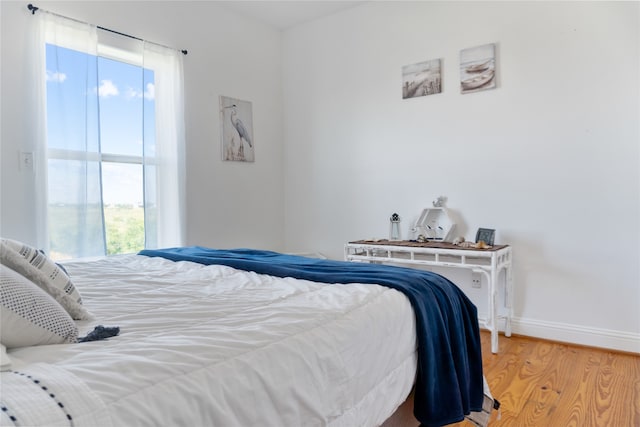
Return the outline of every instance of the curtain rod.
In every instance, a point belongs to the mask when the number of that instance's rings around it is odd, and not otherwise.
[[[104,27],[100,26],[96,26],[98,29],[106,31],[126,37],[141,41],[145,41],[144,39],[131,35],[114,30]],[[41,9],[32,4],[28,4],[27,8],[31,11],[32,15],[35,15],[35,12]],[[61,15],[42,9],[44,11],[50,13],[54,15],[59,16],[79,22],[86,24],[86,22],[81,21]],[[156,44],[170,49],[179,50],[161,44],[155,43]],[[180,52],[187,56],[188,50],[180,50]]]

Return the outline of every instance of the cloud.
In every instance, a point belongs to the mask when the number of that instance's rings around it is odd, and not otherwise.
[[[155,87],[153,83],[147,83],[144,93],[140,90],[132,88],[133,87],[128,87],[125,93],[126,100],[127,99],[141,98],[143,97],[148,100],[155,100]]]
[[[115,96],[119,95],[119,91],[115,84],[110,80],[101,80],[100,85],[98,89],[98,93],[100,97],[106,97]]]
[[[154,100],[155,98],[155,85],[152,83],[147,83],[145,93],[144,91],[144,95],[145,99],[150,100]]]
[[[128,87],[125,93],[125,98],[129,100],[130,99],[137,98],[141,98],[142,96],[142,92],[133,88],[129,87]]]
[[[67,77],[66,74],[59,72],[55,72],[48,70],[46,72],[46,81],[49,82],[54,82],[61,83],[65,81]]]

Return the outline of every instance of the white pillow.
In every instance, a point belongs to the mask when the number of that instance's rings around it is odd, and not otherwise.
[[[0,370],[1,372],[8,371],[11,369],[11,361],[9,356],[8,356],[6,347],[2,344],[0,344]]]
[[[73,343],[77,342],[78,334],[78,329],[74,321],[60,305],[50,296],[35,284],[7,266],[0,265],[0,343],[8,348],[50,344]]]
[[[87,320],[92,317],[82,305],[82,301],[79,293],[64,270],[38,250],[23,243],[8,239],[0,239],[0,263],[9,267],[22,275],[40,287],[50,295],[76,320]]]

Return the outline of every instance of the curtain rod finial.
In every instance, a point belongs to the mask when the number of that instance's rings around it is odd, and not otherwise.
[[[32,13],[33,16],[35,13],[39,8],[30,3],[30,5],[29,3],[27,7]]]

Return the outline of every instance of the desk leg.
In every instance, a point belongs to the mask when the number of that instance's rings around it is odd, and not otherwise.
[[[491,338],[491,350],[493,354],[498,353],[499,346],[498,343],[498,337],[499,337],[497,320],[496,303],[496,294],[494,290],[490,288],[490,297],[489,295],[490,303],[489,311]]]
[[[498,336],[497,309],[496,305],[498,273],[495,255],[492,259],[491,271],[489,283],[489,311],[488,315],[490,319],[491,327],[491,350],[493,354],[498,353],[499,346],[498,343]]]
[[[508,337],[510,337],[512,332],[511,323],[513,312],[513,290],[512,269],[511,262],[506,266],[505,273],[505,291],[506,295],[505,297],[506,309],[505,334]]]
[[[497,281],[496,268],[492,267],[491,271],[475,269],[471,271],[478,273],[483,273],[486,278],[488,286],[488,299],[487,297],[488,305],[487,320],[486,318],[485,326],[491,333],[491,349],[492,353],[498,353],[498,334],[497,311],[496,303],[497,287]]]

